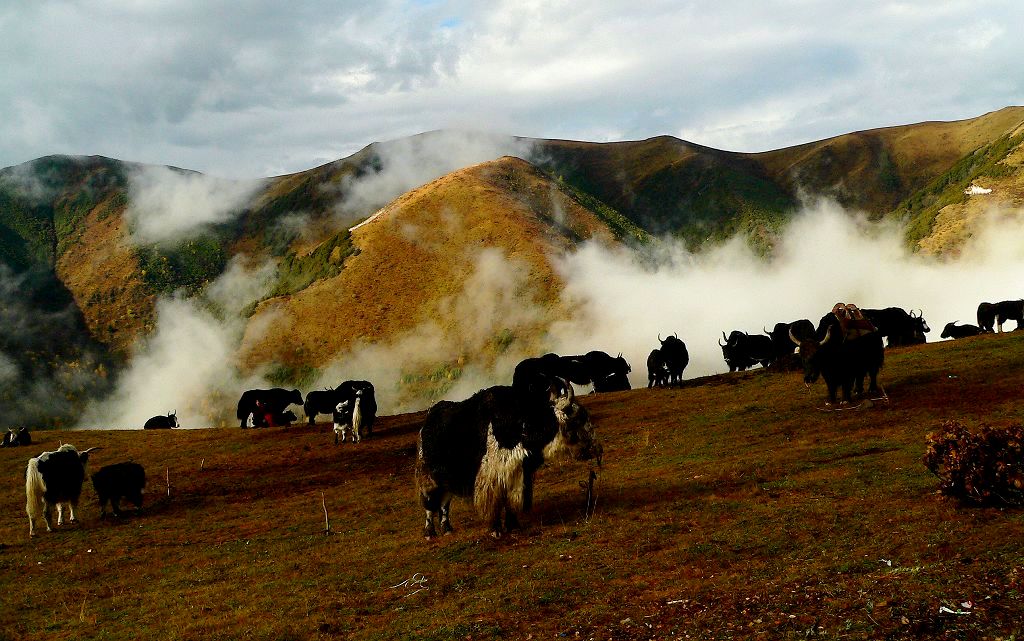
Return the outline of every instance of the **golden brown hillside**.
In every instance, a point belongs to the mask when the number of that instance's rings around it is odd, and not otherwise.
[[[156,296],[145,287],[137,255],[130,241],[122,206],[110,209],[109,199],[94,207],[86,216],[82,226],[89,232],[80,234],[70,241],[67,250],[56,260],[56,273],[72,294],[93,337],[109,346],[116,353],[127,355],[138,337],[152,330]]]
[[[922,252],[933,254],[957,254],[971,235],[987,222],[998,222],[1003,216],[1017,216],[1024,205],[1024,174],[1021,170],[1024,165],[1024,145],[1017,145],[998,164],[1002,171],[992,172],[997,175],[980,177],[970,183],[971,193],[965,194],[959,201],[947,205],[938,210],[931,232],[917,242]],[[1024,122],[1010,132],[1011,139],[1024,134]]]
[[[947,170],[960,158],[1002,136],[1024,123],[1024,107],[1008,107],[974,118],[955,121],[928,122],[860,131],[815,142],[753,155],[777,181],[792,189],[803,188],[812,193],[824,193],[836,196],[845,204],[879,215],[891,210],[908,195]]]
[[[530,164],[508,156],[451,173],[398,198],[351,234],[357,253],[346,260],[343,271],[290,296],[278,297],[262,303],[249,323],[241,357],[248,367],[274,361],[294,366],[311,363],[321,366],[360,340],[371,343],[391,340],[430,322],[443,334],[477,333],[480,327],[466,328],[455,325],[464,288],[489,277],[485,270],[494,266],[481,260],[484,252],[500,252],[501,263],[513,273],[512,281],[492,280],[482,284],[512,289],[503,293],[545,310],[546,318],[521,319],[521,328],[538,330],[566,312],[558,307],[560,284],[549,260],[584,239],[614,240],[606,225]],[[478,324],[503,329],[502,319],[478,318]]]

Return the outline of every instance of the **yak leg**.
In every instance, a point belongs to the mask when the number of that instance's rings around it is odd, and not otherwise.
[[[77,521],[75,515],[75,507],[77,507],[77,500],[67,502],[68,510],[70,514],[69,523],[76,523]]]
[[[878,391],[877,379],[878,371],[877,369],[869,370],[869,392],[873,393],[877,393]]]
[[[59,501],[56,505],[57,509],[57,525],[59,526],[63,524],[63,511],[64,503]]]
[[[113,514],[117,517],[121,517],[122,513],[120,509],[119,504],[120,497],[115,496],[110,499]]]
[[[44,508],[42,514],[44,522],[46,526],[47,532],[52,532],[52,512],[53,506],[48,502],[44,502]]]
[[[435,512],[434,512],[426,508],[425,513],[426,516],[424,528],[424,538],[431,539],[437,535],[434,525],[434,518]]]
[[[108,497],[101,495],[100,494],[99,499],[101,509],[100,518],[102,519],[106,517],[106,510],[108,501]]]
[[[506,532],[510,532],[517,529],[520,529],[521,525],[514,511],[510,508],[506,508],[505,529]]]
[[[453,529],[450,520],[450,504],[451,500],[449,496],[448,501],[443,504],[440,511],[440,525],[441,533],[444,535],[452,533]]]
[[[849,404],[851,401],[852,390],[854,382],[854,379],[846,379],[842,384],[843,404]]]
[[[826,381],[827,390],[828,396],[827,403],[830,405],[834,405],[837,401],[837,391],[838,387],[836,384]]]

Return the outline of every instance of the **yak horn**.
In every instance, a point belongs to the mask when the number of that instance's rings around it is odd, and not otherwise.
[[[678,335],[677,333],[673,333],[673,336],[678,339]]]
[[[919,308],[917,317],[920,318],[923,316],[923,310]]]
[[[718,343],[720,347],[722,347],[726,346],[721,341],[721,339],[719,339]]]
[[[723,340],[725,340],[728,345],[729,341],[729,340],[723,330],[722,334]]]
[[[662,343],[662,345],[664,341],[660,338],[660,334],[659,332],[658,337],[659,343]]]
[[[793,329],[794,328],[790,327],[788,333],[789,337],[793,343],[799,346],[801,345],[801,341],[796,338],[794,334]]]
[[[827,331],[825,336],[819,344],[820,346],[824,346],[832,337],[832,326],[830,326]]]
[[[86,454],[92,452],[92,451],[101,449],[103,448],[99,446],[95,446],[87,449],[82,452],[79,453],[82,454]]]

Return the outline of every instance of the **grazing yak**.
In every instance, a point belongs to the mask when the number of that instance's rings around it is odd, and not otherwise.
[[[346,441],[348,433],[352,434],[353,442],[359,442],[362,437],[372,435],[372,428],[375,421],[377,408],[373,385],[367,381],[346,381],[338,387],[339,401],[334,409],[333,416],[335,439],[335,446],[339,441],[339,435],[342,442]]]
[[[837,390],[842,389],[844,406],[851,401],[852,392],[863,393],[863,380],[865,376],[870,377],[869,392],[877,392],[877,375],[884,362],[884,348],[881,334],[854,309],[850,310],[838,303],[832,313],[826,314],[819,323],[813,336],[804,339],[792,334],[791,341],[798,346],[804,371],[804,381],[807,386],[817,381],[819,375],[824,379],[828,390],[828,406],[837,402]]]
[[[318,414],[332,414],[339,403],[338,394],[334,387],[323,390],[312,391],[307,394],[303,406],[304,412],[310,426],[314,425]]]
[[[143,504],[143,494],[146,483],[146,475],[142,465],[132,462],[123,462],[105,466],[95,473],[91,475],[92,483],[98,497],[101,510],[100,517],[104,518],[106,514],[106,504],[110,502],[113,514],[117,517],[122,516],[119,503],[122,498],[126,499],[136,506],[136,513],[140,512]]]
[[[977,321],[981,332],[992,333],[995,325],[1000,333],[1003,331],[1002,324],[1009,319],[1017,322],[1015,329],[1020,329],[1024,323],[1024,300],[1007,300],[996,303],[981,302],[977,310]]]
[[[57,525],[63,525],[63,509],[66,504],[70,515],[70,522],[76,522],[74,511],[77,506],[86,474],[86,468],[90,452],[99,448],[90,448],[80,453],[72,444],[65,444],[55,451],[42,453],[38,456],[30,459],[26,469],[26,511],[29,519],[30,537],[35,535],[35,520],[42,516],[48,532],[52,531],[51,524],[52,509],[56,505],[58,514]]]
[[[992,333],[995,322],[996,308],[994,304],[987,302],[983,302],[979,304],[976,313],[977,323],[982,333]]]
[[[524,359],[516,366],[513,376],[513,386],[519,381],[528,380],[537,375],[563,379],[578,385],[593,384],[593,392],[623,391],[631,389],[628,377],[631,367],[621,354],[614,358],[603,351],[594,350],[583,355],[562,356],[552,353],[537,357]]]
[[[176,416],[176,410],[168,412],[166,415],[160,415],[152,417],[145,422],[144,429],[167,429],[179,427],[180,424]]]
[[[32,443],[31,437],[27,427],[23,427],[17,430],[13,428],[9,428],[7,433],[4,434],[0,447],[9,447],[26,446]]]
[[[940,338],[951,338],[956,339],[978,335],[983,332],[978,326],[969,324],[961,325],[955,324],[959,321],[954,321],[946,324],[941,334]]]
[[[688,364],[689,360],[689,355],[685,344],[675,333],[663,340],[658,335],[661,357],[664,359],[668,374],[667,384],[681,384],[683,372]]]
[[[582,357],[583,361],[593,383],[595,393],[631,390],[628,374],[632,371],[630,366],[621,353],[615,358],[602,351],[590,351]]]
[[[553,353],[549,353],[542,356],[523,359],[516,365],[513,375],[513,387],[525,385],[539,376],[555,377],[569,381],[578,385],[587,385],[592,383],[592,378],[588,368],[582,356],[563,356]]]
[[[913,311],[909,312],[895,306],[882,309],[861,309],[863,316],[875,326],[880,335],[886,338],[888,348],[926,343],[926,333],[931,332],[920,309],[916,315]]]
[[[770,337],[762,335],[752,335],[734,329],[727,338],[723,331],[724,344],[719,340],[719,344],[722,349],[723,357],[731,372],[737,371],[743,371],[759,362],[763,367],[768,367],[775,358],[775,348]]]
[[[250,426],[257,427],[264,423],[269,424],[282,424],[275,422],[275,418],[286,419],[285,411],[288,406],[293,404],[302,406],[303,402],[302,394],[298,389],[288,390],[280,388],[247,390],[243,393],[237,404],[236,417],[240,422],[240,428],[245,429]],[[295,414],[289,412],[292,421],[296,420]]]
[[[428,539],[436,536],[435,519],[439,520],[440,533],[451,533],[450,504],[454,496],[470,497],[494,537],[518,526],[518,515],[531,509],[534,475],[546,459],[559,455],[569,455],[579,459],[601,458],[601,445],[597,442],[587,410],[575,400],[571,384],[539,375],[528,381],[520,379],[519,386],[497,386],[482,390],[462,402],[440,401],[430,408],[419,433],[415,473],[417,490],[426,513],[424,534]]]
[[[660,349],[656,348],[650,352],[647,360],[648,378],[648,388],[663,386],[667,384],[669,375],[669,371],[663,355]]]

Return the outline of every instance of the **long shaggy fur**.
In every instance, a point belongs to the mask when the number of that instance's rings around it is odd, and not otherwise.
[[[530,454],[521,443],[510,449],[499,446],[493,432],[493,428],[489,426],[487,436],[487,446],[475,480],[473,498],[474,504],[479,514],[489,523],[499,520],[501,509],[510,509],[518,513],[524,510],[525,498],[528,493],[525,486],[529,482],[524,471],[524,463]]]

